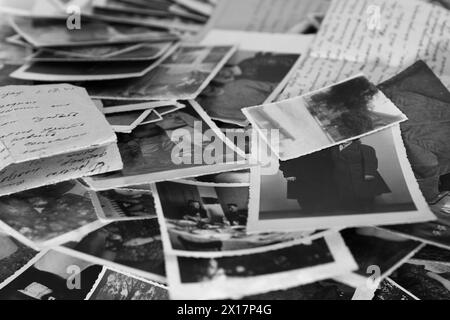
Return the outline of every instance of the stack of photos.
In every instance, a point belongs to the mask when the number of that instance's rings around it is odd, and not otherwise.
[[[196,104],[187,102],[184,108],[165,114],[162,120],[139,126],[129,134],[118,134],[118,145],[124,166],[121,171],[85,178],[86,183],[94,190],[107,190],[113,188],[145,183],[176,179],[225,171],[232,169],[236,170],[250,167],[241,151],[228,141],[224,141],[219,137],[220,131]]]

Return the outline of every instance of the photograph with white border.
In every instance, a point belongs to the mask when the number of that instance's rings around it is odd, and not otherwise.
[[[349,144],[343,144],[295,159],[280,162],[279,169],[275,174],[260,174],[257,167],[252,168],[252,184],[250,197],[248,231],[266,231],[313,230],[319,228],[339,228],[421,222],[435,220],[435,216],[431,211],[419,188],[407,158],[399,127],[397,126],[356,140]]]
[[[383,93],[362,74],[335,84],[294,98],[263,105],[245,108],[241,110],[253,126],[268,144],[280,160],[289,160],[356,139],[394,125],[408,119]],[[269,141],[268,136],[272,130],[278,130],[280,138],[275,146]]]
[[[357,269],[357,265],[338,232],[306,243],[271,251],[247,255],[213,258],[179,257],[175,255],[166,255],[166,268],[171,299],[223,299],[228,298],[237,299],[245,296],[293,287],[331,278],[340,274],[350,272]]]

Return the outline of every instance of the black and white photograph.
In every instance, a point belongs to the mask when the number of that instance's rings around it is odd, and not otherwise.
[[[173,289],[170,293],[172,299],[219,299],[232,298],[237,299],[245,296],[293,287],[327,279],[337,275],[355,270],[357,266],[339,234],[335,233],[309,242],[277,250],[246,255],[212,258],[179,257],[172,255],[166,255],[166,267],[169,287]]]
[[[309,39],[301,36],[296,37],[289,35],[280,36],[267,34],[263,36],[252,33],[244,33],[228,32],[221,30],[211,31],[202,41],[202,43],[211,44],[227,41],[239,44],[239,49],[204,90],[196,100],[205,110],[212,119],[241,126],[248,126],[248,121],[241,111],[242,107],[248,107],[270,102],[278,95],[285,83],[288,76],[300,57],[306,50],[306,45]]]
[[[299,97],[263,105],[246,108],[242,110],[246,117],[279,158],[284,161],[297,158],[327,148],[345,143],[405,121],[407,117],[372,83],[363,74],[344,81]],[[279,135],[279,141],[272,141],[268,139],[272,130],[277,130]]]
[[[398,127],[378,132],[372,135],[295,159],[279,162],[279,170],[274,174],[259,174],[257,170],[253,170],[251,202],[249,208],[249,231],[306,229],[348,227],[370,225],[387,225],[397,223],[408,223],[436,220],[422,195],[407,159]]]
[[[96,212],[100,220],[109,221],[119,221],[143,219],[156,217],[154,198],[149,186],[142,185],[135,188],[120,188],[96,192],[89,192]]]
[[[16,274],[0,285],[0,299],[5,300],[84,300],[85,296],[88,294],[102,270],[102,266],[53,250],[41,252],[31,260]]]
[[[38,252],[35,250],[19,242],[12,237],[0,231],[0,284],[29,262]]]
[[[165,277],[164,256],[158,222],[156,218],[151,219],[114,222],[108,224],[103,227],[78,238],[78,239],[65,243],[60,249],[64,252],[98,264],[105,265],[121,271],[128,272],[149,279],[159,282],[165,282]]]
[[[232,46],[214,46],[192,45],[182,45],[154,69],[144,75],[133,80],[119,80],[97,83],[89,83],[87,88],[90,95],[96,98],[108,99],[115,98],[119,98],[131,100],[184,100],[195,99],[198,95],[207,85],[234,53],[237,49]]]
[[[0,226],[11,233],[22,242],[34,248],[60,244],[66,241],[72,237],[87,231],[93,230],[101,226],[98,220],[87,190],[79,181],[71,180],[52,185],[20,192],[9,196],[4,196],[0,198]]]
[[[394,282],[403,288],[415,298],[421,300],[446,300],[450,299],[450,257],[448,250],[442,249],[436,255],[436,249],[430,246],[426,246],[414,256],[394,272],[390,277]],[[427,253],[431,250],[430,254]]]
[[[177,179],[193,176],[245,168],[250,166],[237,151],[221,140],[215,133],[217,129],[212,129],[213,123],[208,123],[204,120],[204,116],[200,115],[196,106],[186,103],[186,107],[182,109],[163,115],[163,120],[139,126],[129,134],[118,134],[118,145],[124,166],[121,171],[113,172],[103,175],[99,175],[83,179],[95,190],[103,190],[137,184]]]
[[[300,314],[280,300],[394,301],[450,300],[450,0],[0,0],[0,300],[79,300],[84,304],[102,301],[151,301],[147,314],[181,318],[212,319],[225,314],[247,318],[278,317],[278,313]],[[37,309],[12,309],[13,316]],[[127,310],[127,317],[137,316],[137,307]],[[218,306],[211,305],[197,300],[217,300]]]
[[[237,186],[233,184],[218,184],[184,180],[184,181],[165,182],[155,183],[154,188],[157,195],[156,208],[162,230],[161,235],[167,252],[181,256],[213,257],[231,255],[239,255],[278,249],[282,247],[296,244],[319,237],[324,232],[270,232],[248,233],[246,229],[248,214],[249,186]]]
[[[139,278],[107,268],[104,268],[99,276],[97,281],[86,297],[86,300],[118,300],[122,301],[127,300],[169,300],[168,288],[160,284]]]

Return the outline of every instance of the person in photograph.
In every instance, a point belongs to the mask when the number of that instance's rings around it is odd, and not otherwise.
[[[242,60],[238,64],[224,67],[198,98],[198,102],[209,112],[211,116],[231,120],[245,121],[245,117],[240,110],[245,107],[262,104],[270,95],[279,83],[286,75],[299,56],[293,55],[286,55],[258,52],[252,57]]]
[[[336,192],[337,187],[333,178],[333,161],[330,149],[326,149],[306,156],[284,161],[280,161],[280,169],[287,181],[287,199],[297,200],[300,207],[303,212],[314,212],[334,209],[337,203]]]
[[[333,163],[333,172],[332,176],[337,189],[337,194],[340,207],[345,209],[349,209],[369,211],[373,209],[374,204],[376,197],[386,193],[391,193],[390,189],[378,171],[378,162],[376,152],[374,148],[370,146],[362,144],[360,140],[354,140],[331,148],[331,155]]]
[[[206,211],[201,205],[199,201],[190,199],[188,202],[187,207],[185,211],[185,213],[183,217],[184,220],[190,220],[195,222],[199,222],[205,219],[209,219]]]
[[[247,211],[243,212],[243,210],[240,210],[237,204],[235,203],[230,203],[228,204],[227,205],[228,210],[229,211],[225,212],[225,217],[231,226],[245,226],[247,221]]]

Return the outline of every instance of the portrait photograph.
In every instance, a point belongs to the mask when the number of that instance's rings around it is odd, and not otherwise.
[[[383,131],[302,157],[285,161],[279,161],[279,170],[274,174],[260,174],[254,169],[252,183],[256,185],[249,208],[249,222],[248,227],[250,231],[306,229],[379,225],[427,221],[435,219],[420,191],[407,159],[398,128]],[[256,195],[259,187],[260,194]]]

